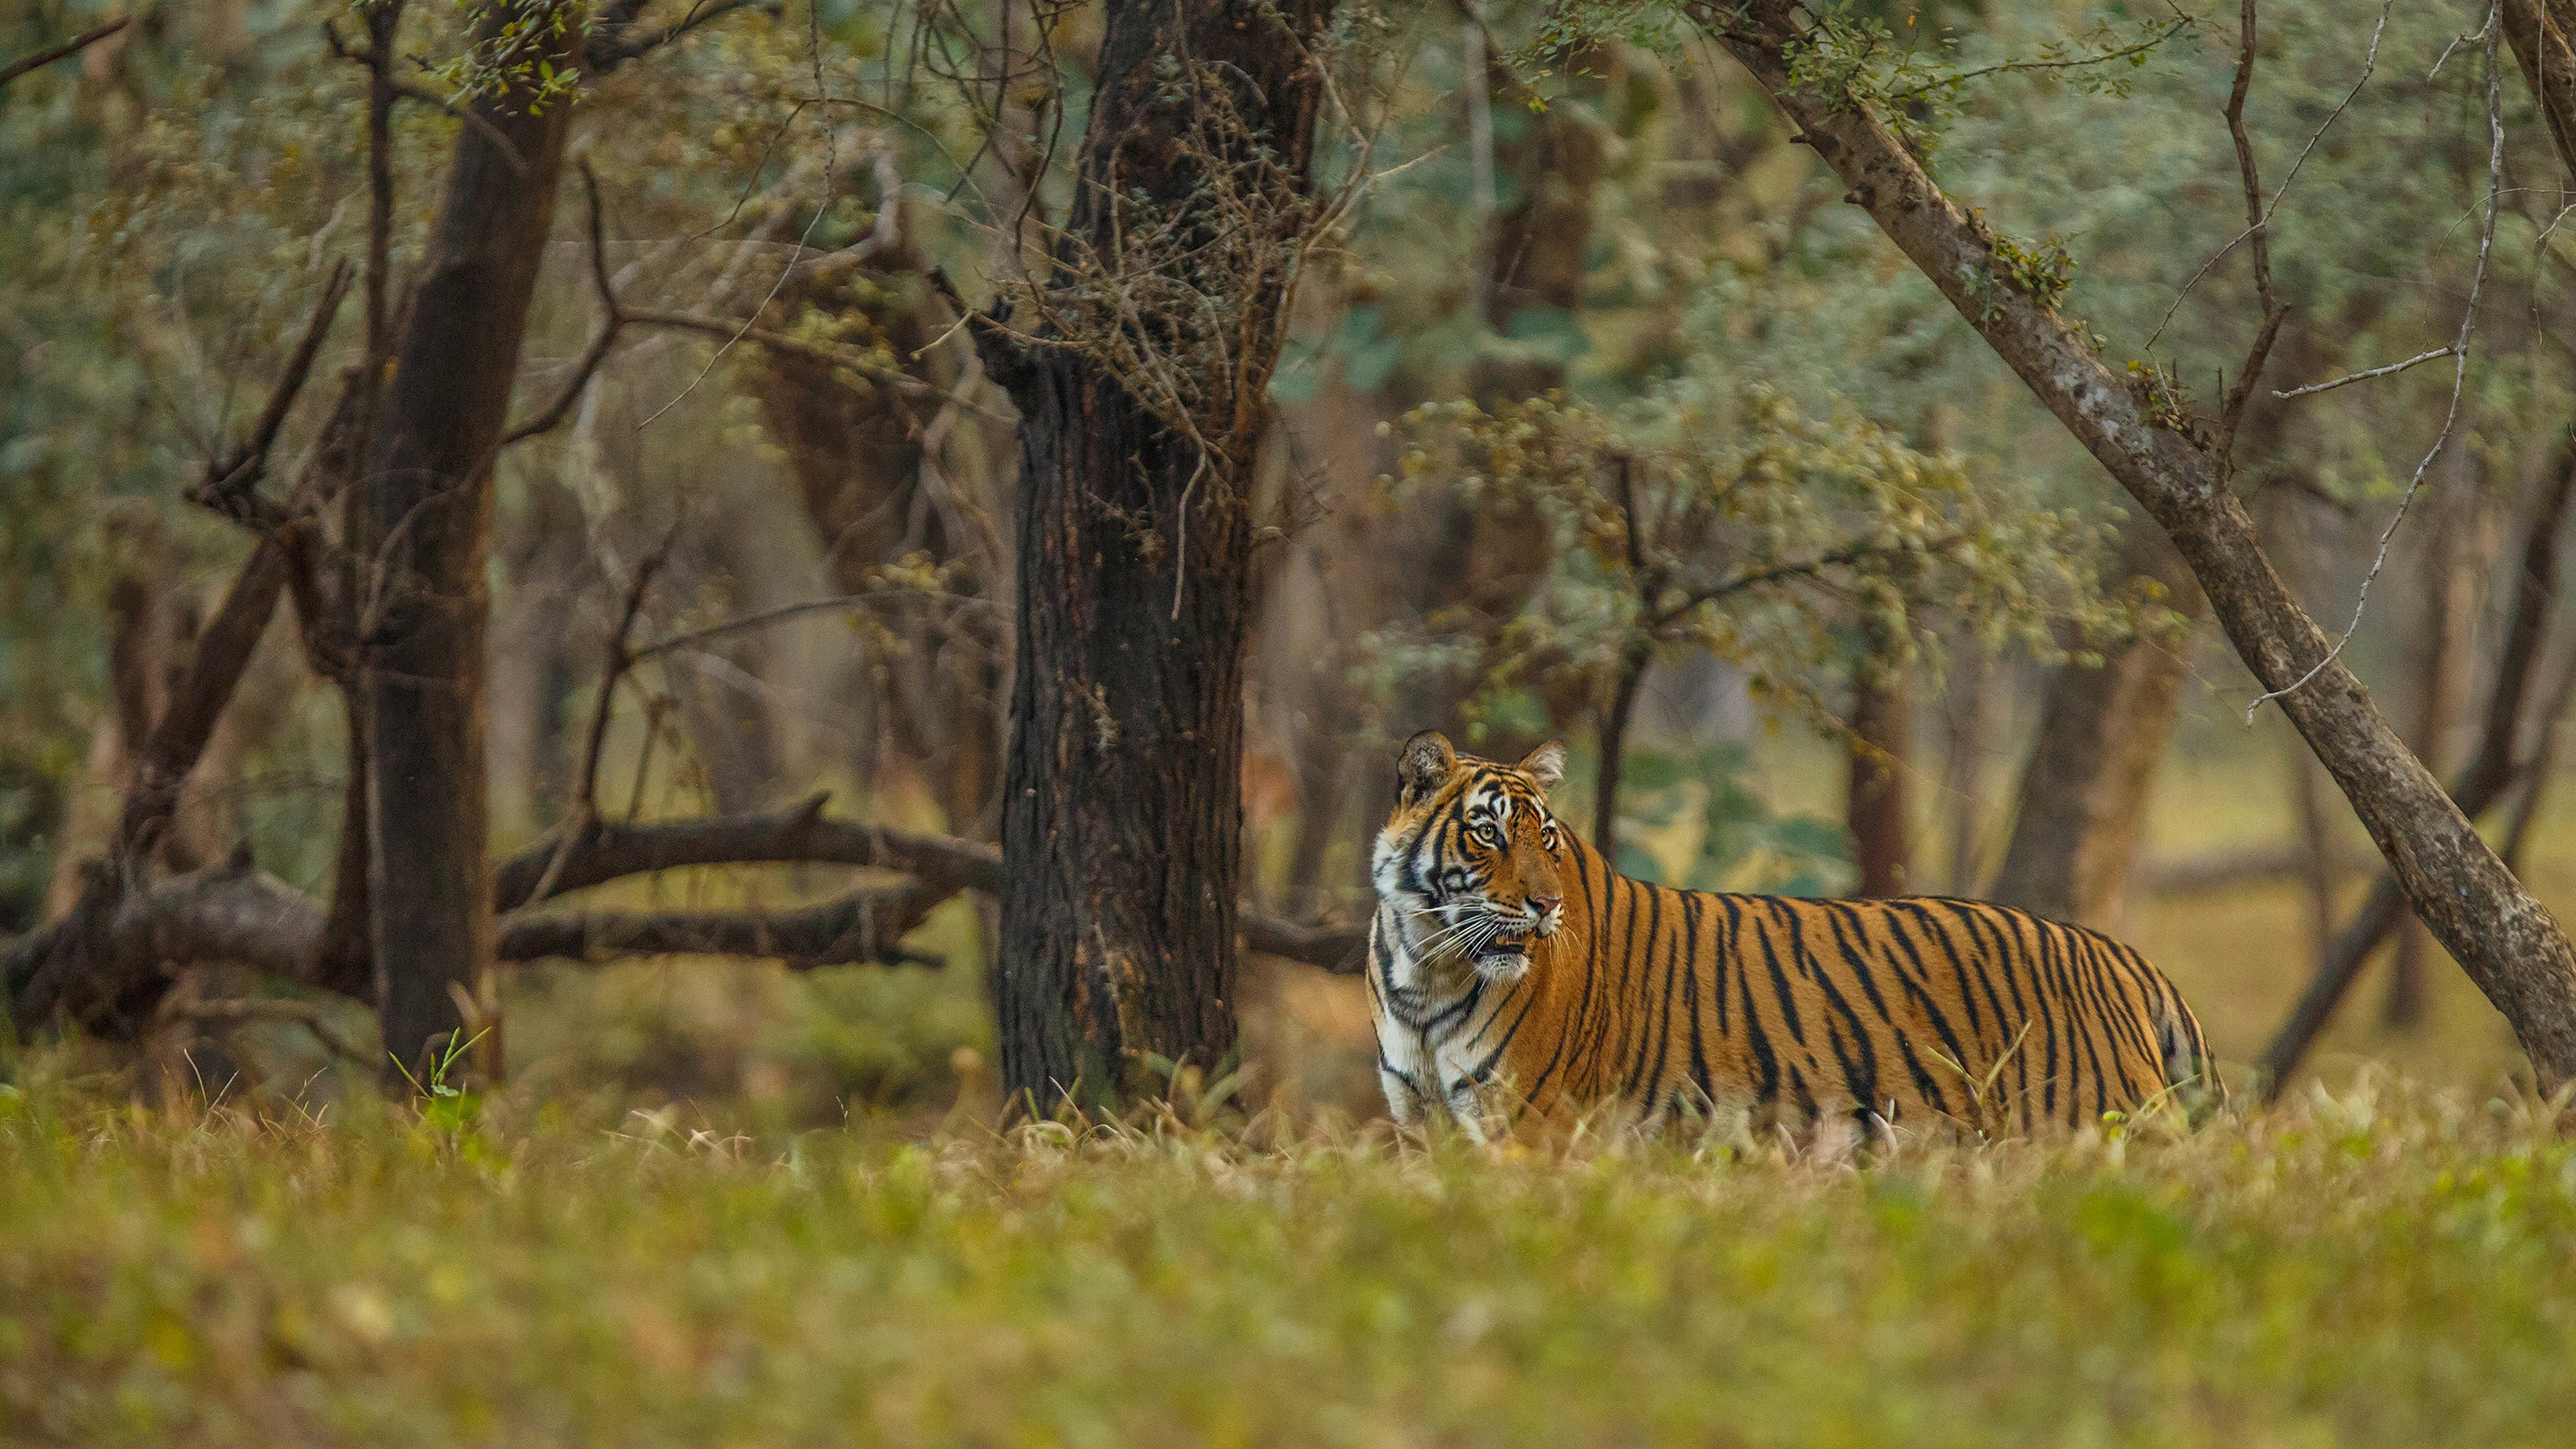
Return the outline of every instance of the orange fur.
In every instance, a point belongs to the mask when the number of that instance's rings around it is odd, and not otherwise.
[[[2101,934],[1986,903],[1946,899],[1820,900],[1681,891],[1626,878],[1546,812],[1544,790],[1555,772],[1458,757],[1435,735],[1408,743],[1402,796],[1376,852],[1380,908],[1372,927],[1368,990],[1380,1037],[1382,1081],[1400,1121],[1438,1104],[1467,1119],[1507,1096],[1544,1115],[1613,1102],[1653,1120],[1675,1104],[1751,1111],[1757,1120],[1820,1125],[1841,1117],[1868,1132],[1944,1126],[1991,1132],[2085,1123],[2171,1098],[2179,1088],[2204,1101],[2219,1096],[2199,1024],[2168,980],[2135,951]],[[1548,918],[1544,899],[1562,894],[1561,914]]]

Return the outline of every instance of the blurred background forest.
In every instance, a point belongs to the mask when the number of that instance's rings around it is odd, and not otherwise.
[[[1506,758],[1553,736],[1573,749],[1562,813],[1595,830],[1606,798],[1629,870],[1716,889],[1993,894],[2116,930],[2176,978],[2232,1072],[2261,1056],[2378,865],[2347,805],[2253,681],[2107,476],[1858,209],[1731,59],[1661,5],[1396,0],[1336,10],[1314,167],[1339,221],[1302,260],[1247,482],[1253,533],[1241,796],[1246,908],[1297,928],[1364,918],[1366,845],[1389,804],[1395,744],[1425,726]],[[545,849],[576,818],[640,823],[780,811],[828,790],[832,818],[973,843],[999,839],[1018,571],[1016,415],[959,310],[1025,286],[1029,237],[1069,214],[1102,14],[1049,0],[616,5],[571,93],[570,139],[490,497],[484,730],[492,854],[534,862],[518,901],[550,894]],[[372,195],[384,195],[382,287],[323,333],[314,378],[340,376],[402,315],[475,86],[481,7],[309,0],[0,0],[0,60],[124,15],[124,29],[0,92],[0,939],[72,911],[173,685],[253,544],[209,479],[260,414],[338,269],[366,269]],[[2508,658],[2508,618],[2553,544],[2568,485],[2570,248],[2548,135],[2474,5],[2372,7],[2270,0],[2245,115],[2273,202],[2267,266],[2290,312],[2237,439],[2238,486],[2289,582],[2331,634],[2348,618],[2407,482],[2433,456],[2344,657],[2444,779],[2475,754],[2502,675],[2528,673],[2522,769],[2492,823],[2544,902],[2576,907],[2576,828],[2547,771],[2576,650]],[[2227,394],[2258,299],[2226,106],[2239,66],[2235,9],[1867,0],[1840,15],[1847,48],[1949,191],[2024,248],[2029,285],[2096,329],[2104,357],[2207,403]],[[991,1092],[990,902],[942,896],[858,965],[577,931],[512,952],[492,996],[512,1075],[558,1092],[775,1124],[940,1111]],[[155,848],[173,872],[239,859],[320,901],[342,867],[350,716],[320,635],[279,610]],[[2339,1078],[2372,1059],[2432,1080],[2486,1085],[2519,1060],[2511,1031],[2420,928],[2394,932],[2301,1069]],[[374,1028],[357,1001],[270,973],[216,965],[174,988],[142,1035],[159,1061],[296,1090]],[[1256,1097],[1377,1111],[1359,983],[1256,948],[1239,987]],[[596,885],[585,905],[634,919],[802,909],[877,875],[814,861],[677,867]],[[321,382],[281,420],[266,471],[292,481],[333,446]],[[2455,404],[2449,360],[2297,399],[2271,395],[2449,346],[2476,286],[2475,345]],[[370,90],[389,99],[381,188],[370,188]],[[2097,776],[2109,801],[2068,822],[2066,778]],[[2498,65],[2505,144],[2491,172],[2489,102]],[[505,947],[543,913],[503,899]]]

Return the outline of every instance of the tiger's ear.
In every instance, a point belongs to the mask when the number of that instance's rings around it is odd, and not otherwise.
[[[1457,757],[1449,740],[1437,730],[1425,730],[1411,737],[1400,750],[1398,765],[1400,804],[1407,806],[1418,804],[1435,793],[1456,767]]]
[[[1564,747],[1559,743],[1551,741],[1540,746],[1523,759],[1518,768],[1527,775],[1543,790],[1551,789],[1562,780],[1565,756]]]

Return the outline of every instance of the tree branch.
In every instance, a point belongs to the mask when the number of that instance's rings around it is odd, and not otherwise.
[[[4,87],[26,73],[76,53],[123,30],[131,23],[129,18],[118,18],[81,33],[68,40],[0,67],[0,87]]]
[[[823,816],[829,794],[819,794],[783,810],[762,814],[636,825],[597,821],[563,847],[542,844],[501,863],[495,871],[494,909],[505,912],[525,907],[561,851],[550,890],[559,893],[660,870],[713,864],[822,863],[903,872],[943,897],[964,889],[996,894],[1002,886],[1002,853],[992,845],[838,821]],[[1241,932],[1252,949],[1346,975],[1362,969],[1353,959],[1365,944],[1365,929],[1330,925],[1303,926],[1248,911],[1241,914]]]
[[[853,892],[813,907],[769,913],[546,913],[512,920],[502,928],[495,949],[496,959],[508,962],[560,959],[594,961],[642,955],[726,955],[779,959],[794,970],[845,964],[944,965],[942,959],[901,949],[898,939],[918,927],[932,908],[956,892],[917,882]]]
[[[220,458],[209,460],[202,480],[190,493],[191,500],[238,522],[261,522],[251,516],[257,509],[248,494],[264,474],[274,442],[304,385],[350,285],[348,263],[338,260],[328,276],[323,293],[249,437]],[[273,531],[282,520],[268,519],[265,531]]]
[[[1993,232],[1946,194],[1880,118],[1845,95],[1792,76],[1792,60],[1810,43],[1793,0],[1694,1],[1690,13],[1734,55],[1885,234],[2166,532],[2203,586],[2240,657],[2284,709],[2348,798],[2421,917],[2511,1023],[2544,1092],[2576,1077],[2576,945],[2508,869],[2388,723],[2274,571],[2213,447],[2211,428],[2151,378],[2123,383],[2097,355],[2091,335],[2058,313],[2052,301],[2015,287]]]

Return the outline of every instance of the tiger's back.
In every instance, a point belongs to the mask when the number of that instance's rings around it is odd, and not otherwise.
[[[1544,815],[1545,774],[1454,757],[1442,790],[1414,790],[1379,843],[1380,912],[1372,927],[1369,984],[1389,1100],[1400,1119],[1437,1104],[1466,1117],[1501,1100],[1547,1114],[1615,1102],[1652,1118],[1679,1104],[1801,1124],[1843,1119],[1874,1129],[1946,1126],[1991,1132],[2085,1123],[2180,1096],[2195,1103],[2219,1097],[2201,1028],[2170,982],[2134,950],[2102,934],[1987,903],[1937,898],[1819,900],[1681,891],[1627,878]],[[1517,941],[1518,966],[1441,952],[1440,937],[1408,925],[1408,915],[1450,921],[1470,895],[1475,920],[1520,911],[1533,927]],[[1496,816],[1528,829],[1526,843],[1496,828]]]

